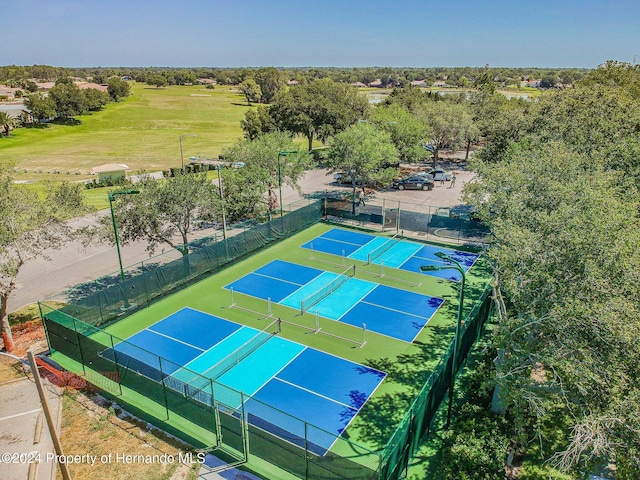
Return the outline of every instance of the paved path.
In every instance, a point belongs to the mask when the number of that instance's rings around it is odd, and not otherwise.
[[[56,465],[53,445],[45,420],[38,421],[38,417],[43,415],[36,387],[32,379],[24,379],[6,383],[0,386],[0,453],[3,460],[0,464],[0,479],[5,480],[24,480],[28,478],[29,469],[36,469],[37,475],[31,478],[38,480],[55,480]],[[55,387],[50,386],[44,390],[48,393],[48,403],[54,417],[54,422],[59,426],[60,422],[61,402],[61,395],[55,391]],[[37,466],[29,466],[36,458],[40,458]]]
[[[94,244],[85,248],[77,241],[60,250],[49,252],[50,261],[39,258],[28,262],[23,266],[17,278],[17,286],[9,300],[9,312],[14,311],[21,307],[50,297],[69,287],[118,271],[119,267],[116,248],[105,244]],[[472,177],[472,173],[458,170],[459,174],[454,188],[449,188],[449,181],[443,187],[438,181],[433,191],[400,191],[389,189],[375,193],[376,202],[383,198],[388,202],[403,202],[411,203],[414,210],[423,208],[425,212],[432,206],[451,206],[459,204],[462,185]],[[283,185],[283,204],[286,205],[300,199],[305,194],[326,190],[340,190],[351,191],[350,187],[333,184],[332,175],[322,169],[307,172],[300,183],[302,195],[294,189]],[[121,247],[123,266],[131,265],[149,258],[145,243],[139,242]],[[214,234],[213,228],[194,232],[190,238],[194,239]],[[88,225],[95,222],[95,214],[74,221],[79,225]],[[99,215],[109,215],[108,210],[99,213]]]

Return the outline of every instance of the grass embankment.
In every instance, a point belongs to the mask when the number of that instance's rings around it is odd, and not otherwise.
[[[159,480],[179,479],[184,480],[193,480],[197,479],[198,463],[194,460],[198,457],[193,453],[194,463],[181,463],[179,458],[186,459],[185,450],[182,446],[161,432],[149,429],[147,424],[117,415],[121,412],[98,396],[90,397],[72,390],[67,390],[63,395],[62,428],[61,441],[65,455],[93,455],[98,457],[93,465],[86,462],[70,465],[70,470],[74,478],[108,478],[116,480],[132,480],[136,479]],[[136,461],[129,462],[122,455],[135,456]]]

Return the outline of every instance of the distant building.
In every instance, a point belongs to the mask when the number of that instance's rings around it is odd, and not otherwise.
[[[81,89],[87,89],[91,88],[106,92],[108,91],[108,86],[106,85],[98,84],[90,82],[73,82]]]
[[[349,84],[351,85],[350,86],[356,87],[358,88],[362,88],[367,86],[364,83],[360,82],[354,82]]]
[[[377,79],[374,81],[369,83],[368,85],[369,87],[380,88],[383,86],[383,81],[382,83],[381,79]]]
[[[413,80],[415,81],[411,81],[410,84],[412,86],[422,87],[426,87],[428,86],[425,80]]]
[[[107,164],[92,168],[92,174],[98,174],[98,182],[109,181],[115,181],[126,178],[126,171],[130,169],[127,165],[123,164]]]
[[[298,85],[299,82],[297,80],[293,79],[294,80],[289,80],[287,81],[287,85],[291,86],[292,85]]]
[[[541,83],[541,80],[533,79],[529,79],[531,80],[525,80],[520,82],[521,86],[526,87],[539,88]]]

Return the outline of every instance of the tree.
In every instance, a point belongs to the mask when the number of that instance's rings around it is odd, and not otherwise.
[[[472,117],[465,105],[440,101],[425,103],[418,113],[418,117],[423,119],[429,126],[429,143],[434,149],[433,161],[435,166],[438,160],[440,150],[444,148],[457,149],[467,145],[469,140],[478,136],[478,131],[476,126],[474,125]]]
[[[270,115],[268,107],[264,106],[259,106],[254,110],[248,110],[245,114],[245,118],[241,122],[241,127],[244,133],[244,137],[249,140],[254,140],[264,133],[268,133],[277,130],[274,120]]]
[[[167,78],[161,74],[151,74],[146,77],[146,83],[151,86],[155,86],[158,88],[162,87],[166,87],[168,84]]]
[[[258,190],[261,195],[266,194],[267,196],[265,203],[269,211],[276,209],[279,205],[276,190],[282,183],[299,189],[298,182],[302,177],[306,168],[311,166],[311,156],[306,152],[298,152],[294,154],[280,155],[280,152],[293,151],[298,150],[292,143],[290,136],[284,132],[274,132],[258,136],[255,140],[251,141],[244,139],[223,151],[223,155],[226,161],[233,162],[243,162],[246,166],[239,171],[239,175],[247,178],[247,183],[241,188],[250,188]],[[225,191],[227,195],[233,195],[227,188]]]
[[[413,114],[417,113],[424,104],[430,101],[430,97],[417,87],[410,86],[403,88],[394,88],[383,104],[384,105],[400,104],[404,106]]]
[[[13,127],[13,119],[6,112],[2,111],[0,111],[0,128],[2,128],[3,129],[6,136],[10,136],[10,132]]]
[[[327,78],[318,80],[314,80],[304,85],[299,85],[275,97],[272,104],[269,108],[269,112],[275,123],[281,129],[304,135],[308,141],[308,150],[312,149],[314,138],[324,141],[329,137],[345,129],[360,119],[366,119],[370,108],[365,97],[361,95],[349,85],[336,83]]]
[[[119,77],[113,77],[108,80],[108,84],[107,91],[113,101],[118,102],[122,98],[124,98],[130,95],[130,87],[128,83],[124,80]]]
[[[56,106],[56,112],[59,117],[68,118],[82,114],[87,112],[87,107],[84,95],[76,84],[64,82],[60,82],[49,90],[49,98],[52,99]]]
[[[220,216],[219,190],[207,179],[206,173],[200,174],[180,174],[166,179],[156,180],[148,176],[135,186],[139,189],[139,194],[118,196],[113,204],[120,238],[123,245],[133,241],[142,240],[148,243],[147,250],[153,253],[161,243],[177,249],[185,256],[188,252],[189,235],[196,227],[199,219],[212,221]],[[114,241],[111,217],[102,217],[102,236],[109,241]]]
[[[111,100],[111,98],[108,93],[92,88],[88,88],[81,91],[84,97],[84,101],[86,108],[90,111],[94,111],[99,110]]]
[[[556,75],[554,74],[548,74],[544,76],[543,76],[540,82],[540,87],[544,89],[547,89],[552,88],[558,83],[558,79]]]
[[[387,105],[380,105],[374,109],[370,116],[370,122],[371,122],[390,134],[392,140],[398,151],[399,161],[407,163],[413,163],[422,161],[430,156],[423,146],[428,139],[428,135],[429,128],[426,122],[410,113],[407,107],[400,103],[392,103]]]
[[[260,88],[261,94],[261,101],[264,103],[270,103],[275,96],[286,87],[287,78],[284,72],[273,67],[257,69],[254,77],[255,81]]]
[[[57,184],[47,184],[44,198],[21,186],[14,184],[11,170],[5,166],[0,166],[0,317],[4,344],[7,351],[13,350],[14,343],[8,319],[8,301],[11,294],[16,287],[16,277],[25,263],[37,257],[48,259],[50,250],[59,248],[67,242],[75,238],[76,232],[66,220],[87,211],[82,195],[82,185],[65,182]]]
[[[505,298],[500,304],[498,330],[494,338],[499,398],[514,416],[518,441],[525,445],[532,416],[534,429],[540,428],[558,406],[562,404],[569,429],[569,442],[552,458],[563,470],[578,465],[587,470],[594,463],[615,456],[628,473],[640,471],[640,393],[637,386],[640,361],[640,306],[633,299],[640,295],[640,285],[635,281],[640,263],[640,236],[637,229],[637,192],[619,184],[615,170],[594,163],[590,157],[561,142],[529,137],[511,145],[501,163],[488,163],[476,158],[471,165],[478,174],[478,180],[465,189],[466,200],[473,204],[479,216],[490,225],[495,239],[488,253],[496,267],[498,298]]]
[[[497,89],[496,85],[494,81],[492,73],[487,69],[486,71],[476,77],[475,81],[473,83],[473,87],[477,89],[481,93],[485,95],[492,95],[496,93]]]
[[[55,118],[56,114],[56,105],[53,99],[41,92],[37,92],[29,95],[25,98],[24,103],[25,107],[28,108],[36,122],[38,122],[43,119]]]
[[[325,163],[331,171],[342,171],[350,174],[351,178],[353,198],[352,205],[352,213],[355,213],[356,183],[361,181],[363,189],[365,184],[374,182],[389,183],[396,174],[395,168],[385,166],[398,162],[398,154],[389,134],[368,123],[360,123],[350,127],[334,136],[330,141]]]
[[[249,105],[251,105],[251,102],[259,102],[262,96],[262,92],[260,87],[255,81],[255,80],[250,78],[242,82],[239,86],[239,88],[246,98]]]

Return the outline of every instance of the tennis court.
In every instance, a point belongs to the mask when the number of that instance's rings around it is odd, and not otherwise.
[[[422,329],[429,321],[443,303],[443,299],[383,285],[373,282],[355,278],[355,267],[350,267],[342,274],[335,273],[280,260],[275,260],[225,286],[226,289],[292,308],[302,313],[307,312],[361,328],[366,322],[366,329],[387,336],[409,342],[413,342]]]
[[[317,350],[280,337],[273,331],[259,330],[189,308],[183,308],[103,352],[104,357],[126,364],[130,368],[179,392],[187,390],[191,393],[207,388],[215,380],[214,393],[216,402],[237,411],[244,409],[246,420],[251,424],[300,447],[305,440],[310,450],[319,455],[324,455],[353,419],[385,377],[385,373]],[[320,428],[310,432],[304,432],[304,422],[293,423],[289,414]],[[159,365],[159,357],[168,360]]]
[[[420,265],[445,265],[448,263],[435,256],[435,252],[443,252],[462,266],[467,271],[471,268],[479,257],[478,254],[422,244],[404,240],[399,237],[384,237],[334,228],[301,245],[302,247],[311,250],[376,264],[384,264],[384,266],[412,272],[420,272]],[[457,282],[461,280],[461,273],[452,269],[441,270],[426,272],[426,274]]]

